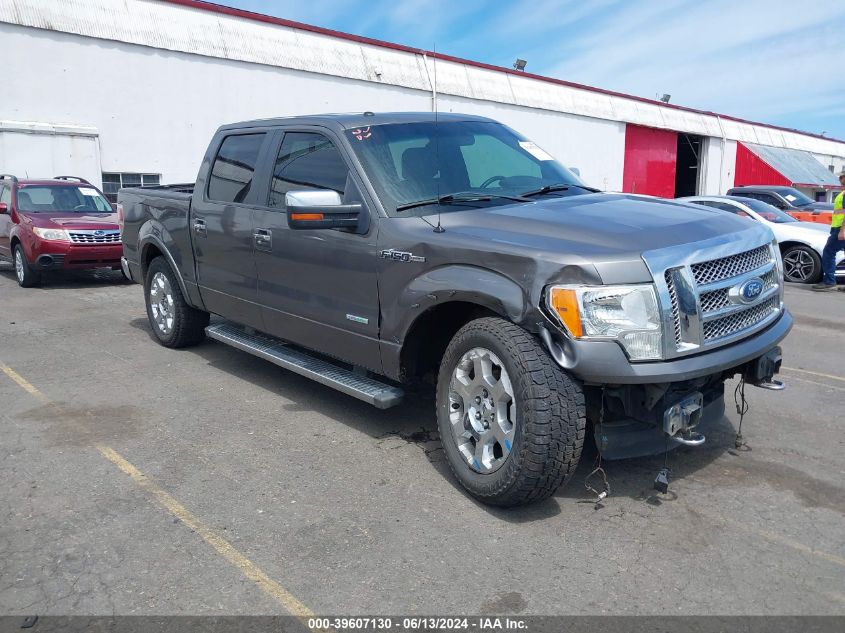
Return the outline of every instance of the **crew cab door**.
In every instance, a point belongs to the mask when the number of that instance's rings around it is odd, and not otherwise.
[[[5,203],[6,207],[6,211],[0,214],[0,256],[11,257],[10,244],[10,234],[12,225],[11,216],[12,212],[11,197],[11,187],[8,185],[0,184],[0,203]]]
[[[377,277],[376,224],[368,211],[359,179],[342,152],[342,145],[324,128],[287,128],[278,132],[272,162],[272,175],[264,206],[255,211],[255,258],[258,275],[258,299],[262,307],[265,331],[295,343],[377,371],[382,370],[378,343],[379,323],[379,303]],[[288,225],[285,195],[287,191],[329,189],[339,192],[345,204],[362,202],[368,226],[363,234],[337,229],[293,230]]]
[[[238,323],[260,328],[262,323],[257,294],[257,276],[253,253],[253,216],[259,190],[264,190],[258,170],[269,147],[273,132],[266,129],[223,132],[216,140],[217,153],[207,158],[209,165],[198,180],[191,203],[191,212],[189,221],[196,262],[197,280],[203,301],[208,310]]]

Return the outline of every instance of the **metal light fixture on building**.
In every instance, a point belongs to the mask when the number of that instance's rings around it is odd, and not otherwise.
[[[664,103],[668,104],[671,98],[671,94],[664,93],[660,98],[659,100]]]
[[[527,64],[527,60],[517,58],[513,65],[513,68],[519,71],[524,71],[525,68]]]

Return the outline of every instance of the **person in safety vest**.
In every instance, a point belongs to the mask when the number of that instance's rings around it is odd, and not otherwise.
[[[823,278],[820,283],[814,285],[812,290],[823,291],[836,290],[835,267],[835,260],[837,252],[845,249],[845,209],[843,203],[845,199],[845,191],[841,191],[834,199],[834,209],[832,217],[830,236],[823,250],[822,259]],[[839,175],[840,184],[845,188],[845,169]],[[840,291],[845,291],[845,287],[841,287]]]

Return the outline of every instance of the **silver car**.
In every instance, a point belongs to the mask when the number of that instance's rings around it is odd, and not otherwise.
[[[830,227],[824,224],[799,221],[781,210],[761,201],[745,197],[731,196],[693,196],[677,199],[682,201],[724,210],[766,224],[773,232],[780,246],[783,258],[785,279],[792,282],[803,283],[816,283],[822,276],[821,254],[829,235]],[[839,252],[837,256],[836,277],[845,277],[845,254]]]

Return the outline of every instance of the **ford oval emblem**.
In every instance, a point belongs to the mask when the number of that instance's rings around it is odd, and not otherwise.
[[[750,303],[757,299],[762,294],[764,287],[764,281],[758,277],[755,277],[747,280],[740,285],[738,295],[744,303]]]
[[[104,236],[106,232],[103,230],[95,230],[94,233],[95,236]]]

